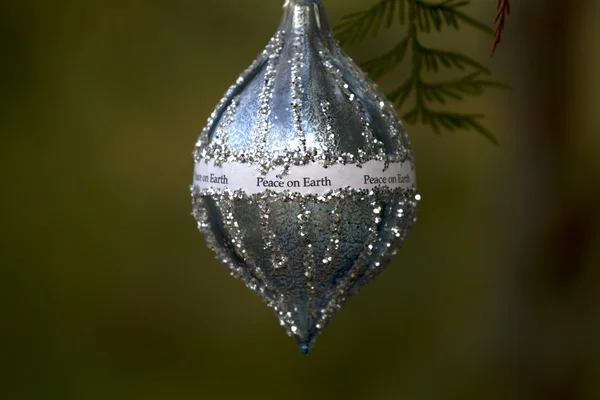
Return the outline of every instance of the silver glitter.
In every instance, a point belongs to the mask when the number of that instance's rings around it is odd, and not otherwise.
[[[229,131],[229,127],[232,123],[239,104],[239,95],[235,97],[227,108],[224,115],[224,122],[218,126],[215,136],[213,140],[215,148],[215,159],[221,161],[227,159],[229,155],[228,142]]]
[[[351,106],[359,117],[362,125],[362,130],[361,135],[364,141],[362,148],[358,150],[358,162],[363,163],[373,159],[380,160],[389,160],[381,143],[376,138],[369,122],[368,118],[364,105],[360,102],[355,100],[356,96],[350,91],[350,87],[344,80],[342,72],[334,66],[330,59],[331,56],[328,50],[322,48],[320,54],[323,58],[323,65],[331,72],[343,93],[351,104]]]
[[[291,76],[291,96],[292,102],[291,102],[294,126],[296,132],[300,140],[300,146],[297,151],[305,154],[307,150],[306,145],[306,137],[302,127],[302,118],[301,114],[302,106],[303,89],[301,72],[302,68],[302,52],[304,45],[304,35],[301,33],[296,33],[293,40],[294,58],[292,61]]]
[[[337,199],[333,200],[334,206],[331,212],[331,225],[330,232],[331,238],[326,250],[325,256],[322,261],[323,264],[327,265],[332,263],[334,255],[337,254],[340,249],[340,234],[339,230],[342,219],[338,208],[341,202]]]
[[[327,144],[329,148],[339,149],[339,137],[333,133],[333,128],[334,122],[331,115],[331,103],[328,101],[321,101],[320,104],[322,114],[326,117],[326,123],[325,127],[323,134],[322,142]],[[326,159],[328,160],[320,160],[324,163],[330,164],[332,160]]]
[[[261,106],[260,106],[258,118],[259,123],[257,131],[254,136],[254,143],[257,150],[258,150],[257,159],[261,161],[261,168],[268,171],[268,159],[267,136],[270,128],[269,119],[271,112],[271,103],[273,96],[273,90],[277,64],[283,47],[280,45],[285,36],[285,32],[279,31],[275,36],[272,46],[273,52],[269,55],[265,75],[263,88],[259,96]]]
[[[349,270],[346,276],[340,282],[328,305],[321,311],[321,317],[317,323],[322,329],[336,312],[340,310],[347,298],[350,290],[356,280],[363,270],[368,267],[367,261],[373,250],[373,245],[378,238],[378,226],[381,221],[379,217],[381,212],[380,206],[377,201],[369,202],[373,208],[373,212],[372,223],[369,229],[369,236],[365,244],[365,248]],[[365,201],[364,196],[362,201]]]
[[[257,199],[258,208],[259,206],[262,233],[265,240],[263,249],[270,255],[272,266],[276,269],[283,268],[287,262],[287,258],[276,243],[277,236],[271,224],[271,220],[270,201],[271,193],[265,193]]]
[[[200,156],[199,152],[208,145],[211,138],[210,135],[220,117],[220,115],[231,100],[232,97],[238,94],[239,90],[243,85],[248,77],[250,77],[265,61],[269,56],[274,44],[277,40],[280,34],[279,30],[271,40],[268,46],[246,70],[240,75],[236,81],[227,91],[224,97],[220,101],[213,112],[208,119],[196,145],[196,149],[194,153],[194,159],[198,160]]]
[[[308,299],[308,312],[312,314],[312,310],[314,309],[315,291],[315,267],[316,269],[314,254],[314,249],[309,237],[309,231],[308,229],[311,217],[311,212],[307,207],[307,200],[303,198],[300,202],[300,212],[297,217],[298,221],[299,232],[301,239],[301,243],[304,251],[303,262],[305,271]]]
[[[197,221],[199,230],[203,233],[207,246],[213,250],[216,254],[217,259],[225,265],[229,269],[230,273],[233,277],[241,279],[249,289],[255,290],[259,285],[256,279],[250,276],[248,272],[242,266],[235,262],[233,255],[231,251],[231,247],[226,244],[221,245],[218,241],[214,231],[213,222],[209,216],[209,208],[208,203],[210,197],[205,196],[196,188],[192,188],[193,204],[193,215]]]

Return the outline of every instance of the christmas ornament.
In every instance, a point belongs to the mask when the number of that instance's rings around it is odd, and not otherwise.
[[[208,244],[235,277],[240,278],[273,309],[290,336],[296,339],[303,353],[307,353],[317,336],[349,297],[378,274],[406,237],[415,218],[417,199],[413,157],[409,141],[392,105],[341,49],[333,37],[320,0],[288,0],[285,4],[281,24],[265,50],[228,91],[211,116],[196,145],[194,179],[192,187],[193,213]]]

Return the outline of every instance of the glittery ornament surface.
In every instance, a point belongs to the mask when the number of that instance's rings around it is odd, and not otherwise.
[[[228,91],[211,116],[196,146],[194,156],[196,167],[192,188],[193,214],[208,244],[231,272],[266,301],[290,335],[296,339],[302,352],[308,352],[318,335],[348,298],[381,272],[389,258],[397,251],[414,221],[419,196],[415,187],[414,164],[410,143],[391,103],[382,96],[376,86],[341,50],[328,27],[323,7],[318,0],[287,0],[281,24],[266,48]]]

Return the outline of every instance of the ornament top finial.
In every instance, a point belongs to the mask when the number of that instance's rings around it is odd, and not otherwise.
[[[279,30],[284,31],[311,31],[313,28],[321,33],[326,42],[329,40],[325,39],[330,35],[332,36],[328,23],[324,7],[321,0],[287,0],[283,8],[284,10]]]
[[[322,1],[320,0],[286,0],[284,7],[287,6],[292,3],[301,4],[322,4]]]

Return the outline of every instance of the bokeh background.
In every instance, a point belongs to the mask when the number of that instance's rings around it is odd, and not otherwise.
[[[411,400],[490,399],[591,400],[600,398],[600,47],[600,6],[596,0],[515,0],[503,42],[494,59],[489,57],[492,38],[468,28],[426,38],[428,42],[474,55],[494,69],[494,77],[512,85],[512,91],[497,91],[451,105],[457,111],[486,113],[486,124],[501,141],[498,147],[471,131],[436,136],[427,126],[409,127],[417,159],[419,186],[424,198],[413,233],[389,269],[352,299],[326,330],[309,356],[302,356],[266,306],[212,258],[190,214],[191,151],[202,126],[225,90],[261,51],[278,24],[281,0],[151,0],[21,1],[0,1],[0,171],[2,220],[0,234],[0,397],[4,399],[402,399]],[[395,45],[402,27],[346,50],[357,60],[365,60]],[[372,0],[326,0],[330,21],[335,25],[343,15],[366,8]],[[496,0],[476,0],[468,9],[475,17],[493,22]],[[407,73],[401,68],[380,83],[389,90]]]

